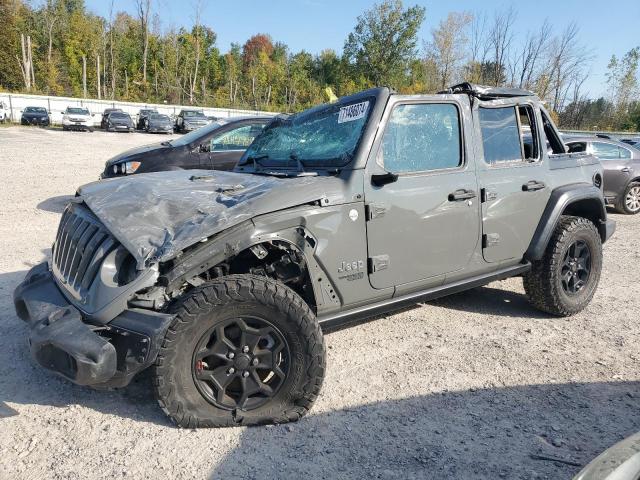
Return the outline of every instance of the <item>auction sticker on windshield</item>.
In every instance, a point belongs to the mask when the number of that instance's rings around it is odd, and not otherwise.
[[[367,111],[369,105],[369,101],[359,103],[346,106],[341,108],[339,112],[338,123],[343,123],[357,120],[364,117]]]

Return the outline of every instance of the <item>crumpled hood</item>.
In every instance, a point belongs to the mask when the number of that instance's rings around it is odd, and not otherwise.
[[[144,145],[146,146],[137,147],[127,150],[113,157],[106,162],[107,167],[120,162],[124,159],[134,156],[143,155],[152,151],[163,149],[172,148],[170,145],[163,145],[160,143],[153,143],[155,144]]]
[[[338,202],[343,194],[342,180],[334,177],[315,176],[286,178],[207,170],[183,170],[179,171],[159,172],[105,180],[82,186],[78,192],[83,201],[111,232],[136,259],[141,269],[147,261],[167,261],[180,251],[223,230],[262,214],[311,202],[325,198]]]

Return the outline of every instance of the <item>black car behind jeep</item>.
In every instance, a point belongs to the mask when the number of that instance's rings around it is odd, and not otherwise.
[[[221,119],[211,124],[189,133],[177,139],[135,148],[124,152],[107,161],[101,178],[108,178],[133,174],[172,170],[197,169],[231,170],[236,164],[253,140],[272,119],[269,117],[241,117],[233,119]]]

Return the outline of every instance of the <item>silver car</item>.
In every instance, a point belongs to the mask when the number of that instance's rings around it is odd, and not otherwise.
[[[604,168],[604,194],[607,204],[613,206],[618,212],[628,214],[636,214],[640,212],[640,150],[620,141],[591,136],[572,137],[565,140],[570,152],[586,152],[599,158]]]

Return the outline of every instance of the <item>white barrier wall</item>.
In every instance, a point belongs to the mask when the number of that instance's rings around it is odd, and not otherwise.
[[[69,97],[62,97],[4,93],[0,92],[0,102],[4,103],[8,116],[12,122],[19,123],[23,110],[28,106],[45,107],[50,113],[50,121],[54,124],[61,124],[63,113],[68,106],[88,108],[93,116],[95,125],[99,126],[103,111],[107,108],[119,108],[131,115],[132,119],[136,122],[136,115],[141,108],[155,108],[158,112],[172,116],[178,115],[182,108],[196,108],[203,111],[205,115],[220,118],[225,118],[241,116],[273,116],[277,113],[251,110],[212,108],[176,105],[127,102],[92,99],[84,99]]]

